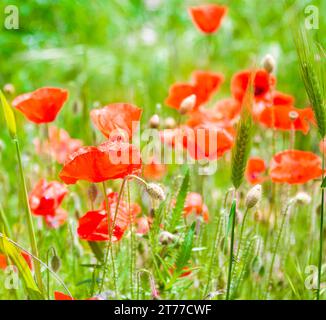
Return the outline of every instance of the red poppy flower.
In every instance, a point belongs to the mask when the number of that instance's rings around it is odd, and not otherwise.
[[[108,231],[109,226],[108,221],[106,206],[104,201],[100,210],[92,211],[87,212],[84,216],[79,219],[79,226],[77,231],[80,238],[84,240],[91,241],[106,241],[110,239]],[[140,207],[136,204],[131,204],[129,212],[128,207],[128,203],[122,200],[119,205],[118,212],[117,214],[113,231],[112,240],[113,242],[118,241],[122,238],[123,234],[130,224],[140,212]],[[110,224],[113,224],[116,209],[118,194],[113,192],[108,195],[108,202],[110,215],[111,217]]]
[[[265,179],[266,178],[262,176],[263,174],[266,170],[266,165],[264,160],[258,157],[253,157],[248,160],[246,171],[246,177],[249,183],[254,184],[262,183]]]
[[[169,94],[165,101],[167,105],[178,110],[185,99],[192,95],[196,95],[196,102],[194,106],[193,110],[196,110],[200,106],[208,101],[213,93],[218,90],[220,86],[224,79],[224,77],[221,73],[217,73],[204,71],[195,71],[192,75],[192,83],[176,83],[171,86],[169,90]]]
[[[56,181],[47,182],[45,179],[41,179],[36,185],[32,191],[29,196],[29,201],[32,212],[36,215],[46,216],[49,215],[54,215],[56,210],[62,202],[64,198],[68,192],[67,188],[62,184]]]
[[[115,142],[108,141],[97,147],[93,146],[83,147],[79,149],[68,157],[59,175],[62,180],[67,184],[73,184],[80,180],[84,180],[95,183],[111,179],[117,179],[122,178],[139,170],[141,167],[140,151],[136,147],[128,143],[115,141]]]
[[[54,215],[46,215],[44,218],[46,224],[49,228],[56,229],[65,224],[66,220],[67,222],[68,215],[67,211],[61,208],[56,209],[56,210]]]
[[[33,268],[33,264],[32,257],[28,254],[26,252],[22,251],[21,254],[31,271]],[[6,255],[2,254],[0,254],[0,269],[4,270],[5,269],[8,267],[7,259]]]
[[[101,109],[95,109],[90,112],[91,119],[94,124],[102,133],[105,137],[109,138],[116,134],[120,135],[119,131],[122,130],[125,135],[126,133],[127,139],[123,141],[128,141],[131,139],[134,132],[137,128],[136,126],[133,126],[133,122],[139,122],[142,113],[141,109],[131,104],[125,103],[114,103],[106,106]]]
[[[153,156],[147,164],[143,164],[143,175],[145,179],[152,180],[160,180],[165,175],[167,171],[167,166],[164,164],[162,164],[154,157]]]
[[[67,158],[67,156],[75,151],[82,146],[82,141],[77,139],[70,138],[69,134],[64,129],[60,129],[52,125],[49,129],[49,138],[45,141],[41,142],[38,138],[34,140],[34,143],[37,153],[42,154],[47,154],[56,159],[57,163],[63,164]]]
[[[68,295],[61,292],[55,291],[54,294],[54,299],[57,300],[75,300],[75,299]]]
[[[213,4],[206,4],[208,5],[203,5],[189,8],[189,13],[194,23],[198,30],[206,34],[210,34],[216,32],[220,27],[222,20],[227,13],[228,8],[226,6],[222,6]]]
[[[202,197],[199,193],[193,192],[189,192],[186,198],[184,209],[184,213],[185,217],[186,217],[192,213],[194,213],[199,216],[201,215],[206,223],[207,221],[208,223],[209,217],[208,209],[207,207],[203,201]]]
[[[294,130],[302,131],[305,134],[307,134],[310,128],[309,122],[315,123],[314,117],[314,113],[311,108],[299,109],[292,106],[275,105],[271,107],[266,107],[261,113],[259,118],[259,122],[267,127],[285,131]],[[296,118],[295,120],[291,119],[291,114],[295,114]]]
[[[198,126],[193,129],[189,128],[184,128],[185,135],[183,141],[183,145],[187,150],[189,154],[193,159],[197,160],[206,159],[210,160],[214,160],[222,156],[225,152],[229,151],[232,147],[234,142],[234,137],[224,128],[216,126],[210,125],[203,126]]]
[[[268,72],[263,69],[256,71],[253,85],[254,89],[254,97],[256,101],[266,99],[267,96],[271,94],[271,91],[275,88],[276,80],[274,76],[269,74]],[[252,72],[247,70],[236,73],[232,78],[231,83],[231,90],[233,97],[239,101],[242,101],[245,95],[249,82],[250,76]]]
[[[68,97],[68,93],[65,89],[45,87],[36,90],[32,92],[23,94],[17,97],[13,100],[12,105],[24,114],[26,118],[33,122],[38,124],[43,123],[48,123],[54,121],[58,113],[67,99]]]
[[[321,163],[321,159],[313,153],[305,151],[295,150],[288,150],[275,154],[270,164],[270,175],[273,182],[293,184],[302,184],[307,182],[313,179],[320,177],[322,173]]]

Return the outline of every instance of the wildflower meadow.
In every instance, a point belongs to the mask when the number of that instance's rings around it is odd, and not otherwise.
[[[0,198],[0,300],[326,300],[325,187],[326,120],[325,89],[325,1],[261,0],[134,0],[59,1],[41,0],[10,1],[2,0],[0,4]]]

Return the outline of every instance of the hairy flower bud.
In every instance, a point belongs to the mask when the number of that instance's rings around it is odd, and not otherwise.
[[[310,204],[311,200],[311,196],[305,192],[300,192],[296,194],[295,199],[298,204],[302,205],[306,205]]]
[[[245,203],[245,204],[248,210],[249,209],[253,207],[258,203],[261,198],[262,194],[262,188],[260,184],[258,184],[256,185],[250,189],[246,196]]]
[[[167,231],[162,231],[159,236],[159,241],[160,243],[165,245],[171,243],[175,240],[175,235],[174,235]]]
[[[8,83],[4,85],[3,89],[4,93],[8,94],[9,95],[13,95],[15,92],[15,88],[13,84],[9,83]]]
[[[170,129],[174,129],[176,126],[176,122],[174,118],[170,117],[168,117],[167,119],[166,117],[164,124],[165,128]]]
[[[165,193],[161,186],[157,185],[159,184],[152,183],[148,183],[146,186],[146,190],[148,194],[149,194],[152,199],[163,201],[165,200]]]
[[[159,127],[160,123],[160,119],[158,115],[156,114],[155,114],[150,118],[149,123],[149,127],[155,129]]]
[[[93,204],[93,201],[94,203],[97,197],[98,192],[97,188],[95,184],[91,184],[88,189],[88,194],[89,198]]]
[[[196,103],[196,99],[197,99],[195,94],[193,94],[187,97],[182,101],[179,109],[179,113],[183,115],[187,113],[193,109]]]
[[[51,260],[51,267],[54,272],[56,272],[60,269],[61,265],[61,261],[59,257],[56,255],[54,255]]]
[[[274,57],[270,54],[268,54],[264,57],[263,62],[263,67],[268,73],[272,73],[275,69],[276,63]]]

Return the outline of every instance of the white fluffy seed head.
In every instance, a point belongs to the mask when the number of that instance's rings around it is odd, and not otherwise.
[[[8,94],[9,95],[13,95],[15,92],[15,88],[13,84],[9,83],[8,83],[4,85],[3,89],[4,93]]]
[[[187,97],[182,101],[179,109],[179,113],[183,115],[187,113],[193,109],[196,103],[196,99],[197,99],[195,94],[193,94]]]
[[[263,59],[263,67],[268,73],[272,73],[275,69],[276,63],[275,59],[271,54],[267,54]]]
[[[246,196],[245,203],[245,204],[248,210],[249,209],[253,207],[260,201],[262,194],[262,188],[260,184],[258,184],[254,186],[254,187],[250,189]]]
[[[164,201],[165,199],[165,193],[162,187],[157,184],[153,183],[148,183],[146,186],[146,190],[148,194],[149,194],[152,199],[157,200]]]
[[[149,127],[155,129],[159,127],[160,123],[160,119],[158,115],[156,114],[155,114],[150,118],[149,123]]]
[[[311,200],[311,196],[305,192],[300,192],[296,194],[295,199],[298,204],[302,205],[306,205],[310,204]]]
[[[167,231],[162,231],[159,236],[159,241],[160,243],[165,245],[171,243],[175,240],[175,235],[174,235]]]

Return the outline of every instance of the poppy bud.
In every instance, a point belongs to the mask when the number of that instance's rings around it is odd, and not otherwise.
[[[88,189],[88,193],[89,199],[90,199],[92,203],[94,203],[97,197],[98,193],[98,192],[97,188],[95,184],[91,184],[89,188]]]
[[[148,194],[149,194],[152,199],[161,200],[159,201],[164,201],[165,199],[165,193],[163,189],[157,184],[153,183],[148,183],[146,186],[146,190]]]
[[[59,257],[56,254],[52,257],[51,262],[51,267],[54,272],[56,272],[60,269],[61,265],[61,261]]]
[[[196,103],[196,96],[197,95],[193,94],[189,96],[182,101],[179,109],[179,113],[183,115],[187,113],[193,109]]]
[[[4,85],[3,89],[4,93],[8,94],[9,95],[13,95],[15,92],[15,88],[13,84],[9,83],[8,83]]]
[[[159,127],[160,123],[160,119],[158,115],[156,114],[155,114],[150,118],[149,123],[149,127],[155,129]]]
[[[166,245],[173,242],[175,238],[175,236],[169,232],[165,231],[162,231],[159,236],[159,242],[164,245]]]
[[[310,204],[311,200],[311,196],[305,192],[300,192],[296,194],[295,199],[298,204],[302,205],[306,205]]]
[[[261,198],[262,194],[262,188],[260,184],[258,184],[256,185],[250,189],[246,196],[245,203],[247,209],[250,209],[256,205]]]
[[[268,54],[264,57],[263,62],[263,67],[268,73],[272,73],[275,69],[276,63],[274,57],[270,54]]]
[[[174,118],[170,117],[169,117],[165,119],[165,124],[164,122],[165,128],[170,129],[174,129],[176,127],[176,123]]]

